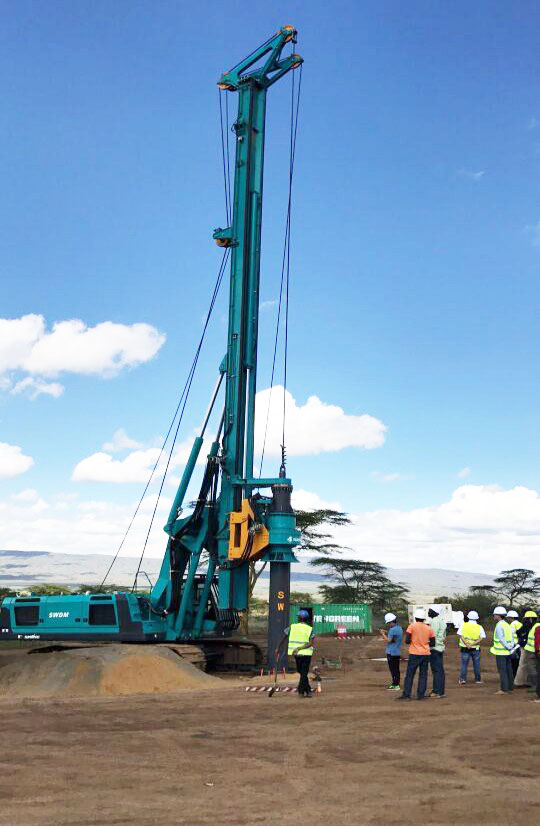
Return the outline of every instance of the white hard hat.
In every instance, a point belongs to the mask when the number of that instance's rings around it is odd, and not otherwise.
[[[477,611],[473,610],[472,610],[468,612],[468,619],[470,620],[472,619],[477,620],[479,619],[479,615]]]
[[[388,623],[393,621],[396,620],[396,615],[390,612],[385,614],[384,619],[385,623]]]
[[[501,606],[498,606],[494,609],[493,614],[495,615],[506,616],[507,612],[505,608]]]
[[[519,615],[517,611],[513,609],[512,609],[508,611],[507,614],[508,617],[517,618],[519,617]]]
[[[424,609],[417,609],[414,614],[414,618],[417,619],[425,619],[426,617],[426,613]]]

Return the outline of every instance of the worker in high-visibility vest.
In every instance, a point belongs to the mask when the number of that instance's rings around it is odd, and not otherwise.
[[[540,622],[535,623],[534,640],[534,644],[536,660],[536,698],[532,701],[540,704]],[[540,609],[537,614],[540,619]]]
[[[295,657],[296,669],[300,676],[297,690],[299,697],[308,698],[312,696],[312,689],[308,677],[309,670],[313,653],[313,642],[314,636],[312,627],[309,623],[309,614],[307,610],[301,609],[298,613],[298,622],[290,624],[290,627],[285,629],[284,635],[276,651],[276,662],[280,648],[286,639],[288,639],[288,655]]]
[[[507,612],[507,618],[511,625],[514,629],[518,638],[519,643],[519,630],[523,627],[523,623],[519,619],[519,615],[517,611],[512,609]],[[511,657],[513,673],[515,678],[519,666],[521,651],[519,647]]]
[[[535,633],[537,628],[540,627],[540,623],[537,613],[531,610],[527,610],[523,616],[524,622],[524,628],[529,628],[522,655],[526,658],[526,664],[527,680],[529,687],[529,691],[535,691],[537,683],[537,671],[538,663],[535,651]]]
[[[481,673],[481,652],[480,647],[482,640],[486,638],[486,634],[484,628],[478,623],[479,617],[478,611],[470,610],[467,614],[467,619],[458,629],[459,643],[461,662],[459,681],[459,685],[465,685],[467,681],[467,674],[470,661],[473,665],[475,682],[478,686],[483,684]]]
[[[514,677],[511,660],[511,657],[518,645],[516,632],[506,618],[507,612],[505,608],[501,606],[497,606],[494,610],[493,614],[494,618],[497,622],[494,630],[492,646],[490,651],[495,657],[500,679],[500,689],[496,693],[501,695],[513,692]]]

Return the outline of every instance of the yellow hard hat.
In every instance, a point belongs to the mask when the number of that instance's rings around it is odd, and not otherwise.
[[[529,610],[525,612],[524,617],[525,618],[537,618],[538,615],[534,611],[530,610]]]

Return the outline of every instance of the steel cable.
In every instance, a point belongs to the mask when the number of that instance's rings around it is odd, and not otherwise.
[[[131,519],[119,546],[108,569],[99,586],[100,591],[111,571],[123,547],[157,469],[181,407],[182,407],[182,417],[193,376],[194,370],[196,366],[206,331],[223,276],[228,256],[229,249],[226,249],[221,262],[209,309],[197,350],[169,427],[147,482]],[[144,553],[143,549],[136,576],[138,576]],[[175,435],[175,442],[178,431],[178,426]],[[161,485],[160,493],[163,486],[164,478]],[[167,466],[170,462],[170,457]]]
[[[302,64],[299,71],[299,79],[295,106],[295,71],[292,72],[291,97],[290,146],[289,169],[289,184],[284,243],[282,256],[280,285],[271,376],[270,390],[259,472],[259,477],[261,479],[267,438],[278,345],[283,298],[284,282],[286,287],[285,308],[284,375],[283,415],[282,430],[282,463],[284,463],[285,445],[286,397],[287,373],[288,341],[288,319],[289,299],[290,265],[291,212],[292,200],[292,190],[294,171],[299,110],[302,76]]]

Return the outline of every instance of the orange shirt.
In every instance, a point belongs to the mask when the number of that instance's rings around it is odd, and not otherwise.
[[[407,627],[406,632],[411,635],[411,642],[409,645],[409,654],[422,655],[429,655],[431,650],[429,644],[429,639],[435,637],[435,634],[432,628],[424,622],[414,622]]]

